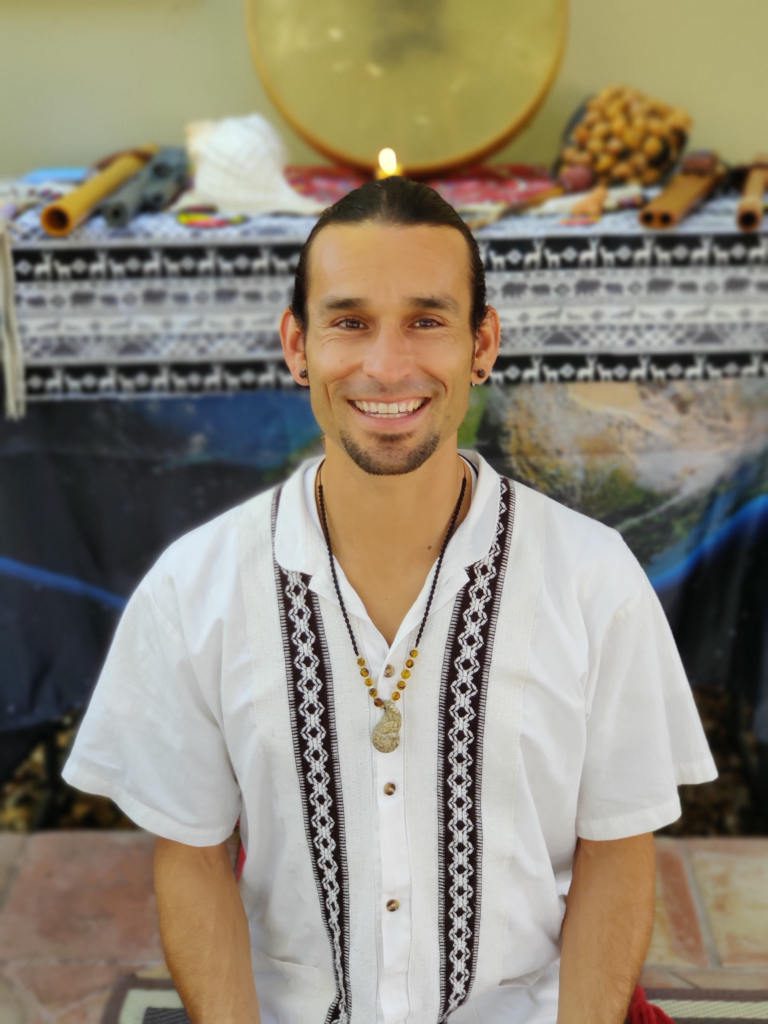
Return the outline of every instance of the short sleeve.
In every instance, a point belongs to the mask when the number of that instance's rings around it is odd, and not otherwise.
[[[146,579],[132,598],[120,622],[104,668],[63,773],[65,780],[77,789],[110,797],[140,826],[160,836],[194,846],[217,845],[232,833],[240,812],[240,794],[217,717],[198,684],[181,631],[158,606]]]
[[[587,740],[577,811],[577,834],[586,839],[611,840],[653,831],[676,820],[681,815],[677,784],[707,782],[718,776],[666,616],[647,578],[643,573],[638,592],[616,611],[604,633],[587,692]]]

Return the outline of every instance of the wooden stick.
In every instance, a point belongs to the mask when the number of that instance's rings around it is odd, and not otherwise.
[[[768,155],[758,155],[746,177],[741,201],[738,206],[736,219],[737,225],[742,231],[756,231],[762,223],[766,189],[768,185]]]
[[[640,222],[646,227],[659,230],[671,228],[681,220],[709,195],[726,174],[715,153],[692,153],[683,163],[682,169],[655,199],[645,206],[639,215]]]
[[[66,236],[89,216],[102,201],[143,168],[148,160],[158,152],[159,146],[149,146],[136,151],[119,155],[102,171],[57,201],[45,207],[41,214],[41,225],[48,234],[59,237]]]

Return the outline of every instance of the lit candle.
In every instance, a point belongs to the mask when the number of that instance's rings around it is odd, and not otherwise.
[[[383,148],[378,155],[379,168],[376,173],[377,179],[380,179],[401,174],[401,169],[397,162],[396,152],[390,148]]]

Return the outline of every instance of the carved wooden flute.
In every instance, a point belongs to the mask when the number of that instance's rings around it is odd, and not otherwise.
[[[681,170],[670,182],[657,197],[640,211],[639,220],[646,227],[656,229],[667,229],[674,226],[705,199],[724,178],[726,171],[715,152],[703,151],[690,154],[684,159]]]
[[[758,229],[762,222],[765,198],[765,192],[768,185],[768,155],[763,154],[756,157],[746,176],[742,196],[737,209],[737,226],[743,231],[753,231]]]

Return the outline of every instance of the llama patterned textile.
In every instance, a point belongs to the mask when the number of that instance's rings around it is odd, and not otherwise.
[[[314,222],[312,218],[268,216],[209,230],[185,226],[168,214],[140,216],[125,229],[113,230],[98,216],[64,240],[51,239],[41,231],[37,212],[20,217],[13,247],[17,313],[29,398],[195,393],[293,386],[282,364],[277,330],[280,314],[289,301],[300,249]],[[668,381],[764,376],[768,371],[768,234],[740,234],[735,228],[735,198],[717,198],[670,233],[651,233],[640,227],[635,210],[620,211],[590,225],[541,216],[509,217],[477,232],[488,276],[489,300],[499,311],[503,329],[502,354],[494,372],[497,382]]]

